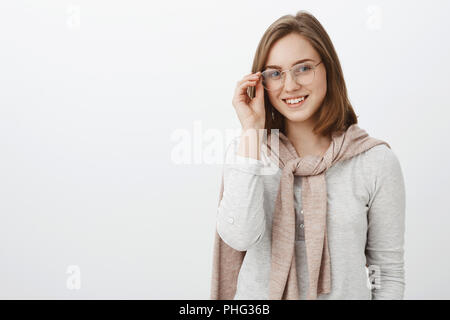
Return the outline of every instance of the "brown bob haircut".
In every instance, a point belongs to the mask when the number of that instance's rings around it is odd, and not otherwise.
[[[280,18],[270,25],[262,37],[259,43],[253,60],[252,73],[262,71],[266,64],[269,52],[273,44],[281,38],[291,33],[296,33],[301,35],[307,39],[320,56],[326,69],[327,89],[326,95],[322,104],[313,116],[317,117],[317,122],[313,130],[316,134],[327,136],[336,131],[342,131],[347,129],[351,125],[357,123],[357,117],[348,98],[347,91],[340,63],[334,47],[328,34],[318,20],[311,14],[301,9],[295,16],[291,15],[285,15]],[[285,117],[275,109],[269,100],[266,90],[264,88],[265,120],[265,128],[270,135],[270,129],[278,129],[285,134]],[[255,96],[255,87],[249,87],[248,92],[251,99]]]

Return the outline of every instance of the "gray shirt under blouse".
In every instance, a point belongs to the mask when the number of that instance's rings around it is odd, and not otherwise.
[[[327,218],[327,232],[331,263],[331,293],[319,295],[317,299],[403,299],[405,283],[404,270],[405,194],[404,180],[399,162],[393,151],[385,145],[378,145],[350,159],[336,163],[326,171],[328,207]],[[223,241],[236,250],[247,251],[239,274],[236,294],[234,299],[250,299],[263,300],[268,299],[271,258],[271,234],[273,213],[281,175],[281,168],[270,174],[262,170],[271,161],[265,152],[261,151],[261,160],[242,157],[236,154],[240,139],[236,136],[227,147],[224,169],[224,194],[217,211],[217,230]],[[301,176],[295,176],[294,183],[296,226],[296,261],[300,294],[300,299],[305,299],[308,283],[301,197]]]

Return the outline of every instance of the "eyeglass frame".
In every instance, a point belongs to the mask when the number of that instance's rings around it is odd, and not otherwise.
[[[269,91],[276,91],[282,88],[284,84],[286,76],[283,76],[283,72],[284,73],[289,71],[290,72],[293,79],[296,79],[293,75],[292,73],[294,68],[298,66],[299,65],[305,64],[305,62],[301,62],[303,63],[299,63],[293,66],[289,69],[284,70],[280,72],[281,74],[282,85],[281,85],[279,89],[271,90],[268,89],[264,86],[265,89]],[[317,64],[312,66],[312,71],[314,72],[314,76],[313,80],[314,82],[315,74],[315,70],[317,66],[323,62],[323,60],[320,60]],[[268,70],[263,70],[265,71],[261,71],[261,75],[263,78],[264,79],[263,73]],[[295,82],[297,83],[301,85],[301,84],[296,81]],[[276,68],[275,70],[277,70]]]

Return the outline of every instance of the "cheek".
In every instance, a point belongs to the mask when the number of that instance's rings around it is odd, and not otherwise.
[[[281,102],[277,95],[276,95],[272,93],[268,93],[268,96],[269,100],[274,107],[276,107],[282,104],[279,103]]]
[[[326,76],[324,73],[321,73],[316,76],[318,76],[315,80],[317,81],[314,81],[314,88],[312,88],[312,90],[315,94],[316,98],[320,100],[324,98],[326,94],[327,89],[327,85]]]

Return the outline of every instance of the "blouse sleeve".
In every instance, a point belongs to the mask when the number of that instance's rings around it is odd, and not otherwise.
[[[263,161],[251,158],[244,157],[236,154],[239,142],[239,137],[233,140],[227,149],[223,173],[223,179],[224,186],[222,198],[219,204],[217,215],[217,232],[226,244],[235,249],[241,251],[245,251],[258,242],[262,237],[265,230],[265,217],[263,203],[263,197],[264,189],[262,177],[260,172],[264,165]]]
[[[400,164],[395,154],[391,149],[386,147],[382,157],[382,161],[378,163],[377,173],[375,178],[374,187],[368,206],[368,224],[367,239],[365,251],[367,264],[371,273],[372,300],[398,300],[403,299],[405,283],[404,260],[405,207],[405,191],[404,180]]]

